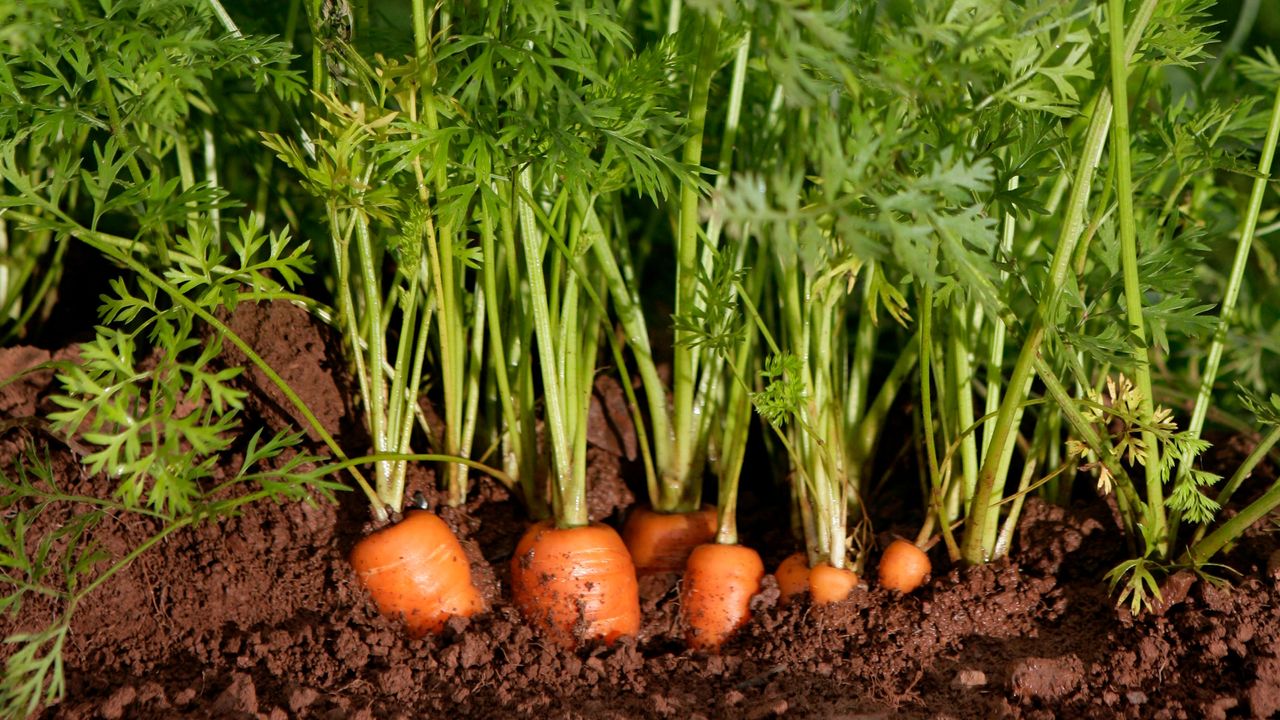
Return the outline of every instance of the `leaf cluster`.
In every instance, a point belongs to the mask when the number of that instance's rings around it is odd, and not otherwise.
[[[232,385],[240,369],[220,366],[221,337],[204,336],[197,317],[188,306],[171,302],[155,283],[139,277],[135,286],[119,277],[111,282],[112,294],[103,298],[101,321],[93,340],[82,345],[80,362],[64,366],[56,378],[61,390],[52,400],[60,409],[49,416],[57,431],[96,449],[84,458],[92,473],[102,472],[118,480],[116,495],[132,508],[144,500],[152,510],[168,515],[187,513],[200,493],[200,483],[212,476],[219,459],[234,441],[246,393]],[[276,287],[278,277],[291,287],[310,266],[303,246],[290,246],[285,235],[264,235],[254,222],[245,222],[225,253],[199,234],[186,238],[178,247],[183,251],[166,273],[168,281],[197,306],[210,310],[233,309],[243,287]]]

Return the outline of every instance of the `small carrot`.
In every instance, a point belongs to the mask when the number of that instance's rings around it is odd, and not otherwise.
[[[790,555],[780,563],[774,574],[780,590],[780,603],[785,605],[795,597],[809,591],[809,579],[810,571],[806,554],[802,551]]]
[[[903,539],[896,539],[886,549],[881,558],[879,566],[879,581],[881,586],[904,593],[908,593],[921,586],[931,571],[931,564],[926,553],[910,541]]]
[[[408,513],[401,522],[371,534],[357,544],[349,559],[360,581],[368,590],[383,615],[403,618],[411,635],[417,637],[441,630],[450,616],[471,616],[484,610],[484,601],[472,581],[469,562],[458,539],[444,522],[434,514],[423,510],[416,510]]]
[[[581,527],[558,528],[550,521],[542,521],[531,527],[518,543],[511,565],[514,602],[524,617],[546,637],[566,648],[576,647],[580,642],[601,639],[610,645],[620,637],[634,635],[639,631],[640,617],[637,579],[631,558],[618,533],[606,525],[595,523]]]
[[[741,545],[709,543],[697,546],[688,557],[681,593],[681,614],[685,627],[686,642],[691,649],[715,651],[750,618],[750,599],[759,592],[765,568],[756,550]]]
[[[814,604],[830,604],[840,602],[847,598],[859,581],[858,575],[852,570],[845,568],[836,568],[826,562],[822,562],[812,568],[809,567],[805,552],[799,552],[785,558],[779,565],[775,573],[780,592],[780,603],[784,605],[805,592],[809,592]]]
[[[858,577],[856,573],[846,568],[837,568],[823,561],[810,570],[809,579],[810,591],[813,602],[818,605],[838,603],[848,598],[853,589],[857,585]]]
[[[665,513],[656,511],[648,507],[638,507],[632,511],[623,527],[622,537],[632,556],[638,576],[682,572],[685,568],[687,559],[694,548],[709,542],[715,537],[717,516],[715,507],[704,506],[699,510],[686,513]]]

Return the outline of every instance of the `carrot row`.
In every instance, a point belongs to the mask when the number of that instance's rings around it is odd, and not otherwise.
[[[608,644],[639,632],[640,616],[635,553],[615,530],[601,523],[561,529],[548,520],[533,525],[519,541],[511,562],[512,594],[516,607],[542,636],[563,647],[574,648],[584,642],[602,641]],[[470,565],[457,538],[439,516],[415,509],[397,524],[373,533],[357,544],[350,558],[354,570],[384,615],[403,619],[412,637],[441,631],[450,616],[470,616],[485,610],[484,601],[471,579]],[[658,537],[659,551],[647,540],[649,564],[643,573],[669,567],[673,556],[686,557],[680,598],[686,641],[691,649],[713,652],[750,619],[750,601],[760,590],[765,570],[757,551],[740,545],[703,542],[691,548],[671,538],[702,537],[697,513],[674,520],[669,517],[658,520],[659,529],[677,528],[676,533],[628,532],[630,540]],[[803,552],[786,557],[775,572],[783,605],[807,591],[815,604],[835,604],[848,598],[859,579],[855,571],[821,562],[811,567]],[[883,553],[879,568],[879,585],[906,594],[920,586],[932,570],[926,553],[907,540],[895,540]],[[653,518],[641,516],[642,527]]]

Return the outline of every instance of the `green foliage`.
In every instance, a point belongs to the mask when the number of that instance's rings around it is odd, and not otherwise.
[[[1255,417],[1259,423],[1275,427],[1280,427],[1280,393],[1271,393],[1268,398],[1245,387],[1239,387],[1241,400],[1244,405]]]
[[[50,594],[71,606],[104,559],[91,544],[97,508],[62,534],[33,535],[47,503],[76,502],[139,513],[170,529],[234,509],[221,494],[296,499],[334,489],[295,456],[296,435],[240,437],[244,394],[204,321],[248,298],[303,303],[344,333],[376,452],[404,452],[421,439],[449,457],[495,448],[536,515],[555,485],[553,508],[584,523],[586,424],[602,339],[625,376],[635,368],[648,399],[650,496],[697,507],[703,471],[743,451],[748,401],[785,447],[815,557],[842,558],[849,515],[863,515],[880,426],[897,407],[919,414],[929,532],[940,528],[958,561],[951,521],[966,519],[966,560],[986,562],[1016,528],[1021,499],[1008,477],[1061,466],[1061,450],[1097,474],[1101,493],[1126,492],[1120,507],[1140,555],[1107,573],[1112,590],[1136,612],[1159,598],[1158,577],[1178,555],[1182,520],[1203,534],[1237,484],[1195,466],[1207,449],[1199,415],[1185,423],[1171,397],[1198,396],[1200,409],[1220,385],[1213,342],[1228,348],[1223,375],[1248,387],[1238,404],[1280,426],[1280,396],[1266,396],[1280,363],[1274,186],[1258,185],[1267,209],[1248,208],[1250,183],[1265,181],[1266,98],[1280,82],[1274,51],[1218,57],[1210,0],[923,0],[816,4],[800,0],[677,3],[527,2],[410,3],[370,19],[367,6],[307,2],[311,78],[303,78],[289,38],[240,34],[213,2],[136,0],[99,3],[0,1],[0,342],[20,337],[52,307],[67,246],[84,242],[126,273],[111,281],[94,338],[59,373],[53,425],[114,488],[110,500],[62,496],[34,457],[7,484],[15,511],[0,526],[0,567],[19,590]],[[3,709],[17,711],[59,694],[64,624],[21,639]],[[672,383],[660,379],[646,315],[663,283],[677,286],[670,319],[675,341]],[[406,464],[382,461],[370,499],[377,515],[401,508]],[[1243,282],[1224,266],[1256,224],[1258,237]],[[466,470],[450,461],[441,470],[452,504],[467,499]],[[218,463],[239,448],[247,457],[236,478],[215,487]],[[298,293],[314,263],[333,307]],[[1053,474],[1041,492],[1072,498],[1071,474]],[[729,405],[740,410],[730,433],[716,427]],[[1110,29],[1120,15],[1125,30],[1146,23],[1130,42]],[[441,411],[441,424],[428,423],[424,395]],[[676,273],[660,255],[673,237]],[[245,20],[269,28],[274,9]],[[920,395],[894,405],[902,387]],[[0,602],[15,613],[21,592]]]
[[[227,384],[239,373],[238,369],[214,370],[208,364],[222,348],[219,342],[208,343],[200,354],[189,358],[203,343],[193,335],[190,321],[159,324],[154,340],[165,351],[154,370],[140,370],[136,365],[134,338],[125,333],[104,328],[95,340],[81,346],[82,361],[59,376],[63,393],[53,399],[63,410],[50,414],[57,430],[98,448],[84,458],[92,473],[104,472],[120,482],[116,494],[128,505],[136,505],[142,497],[156,512],[187,513],[199,483],[211,477],[219,455],[231,445],[238,424],[235,412],[241,409],[244,393]]]
[[[780,427],[790,422],[801,411],[805,398],[805,389],[800,359],[794,354],[787,353],[770,356],[761,372],[761,377],[764,382],[764,389],[751,395],[752,402],[758,413],[771,424]]]
[[[234,442],[245,392],[231,386],[240,369],[217,366],[222,338],[202,336],[199,320],[187,307],[171,303],[158,286],[142,280],[135,290],[123,278],[112,281],[113,295],[104,297],[101,325],[93,340],[81,346],[81,361],[63,368],[57,378],[62,391],[52,401],[62,409],[49,415],[57,431],[96,449],[84,458],[92,473],[103,472],[119,481],[116,494],[131,508],[144,498],[153,510],[169,515],[188,512],[201,481],[212,475],[219,458]],[[264,280],[270,273],[292,285],[309,266],[304,246],[290,247],[285,236],[262,236],[256,225],[246,222],[229,242],[233,252],[223,255],[197,235],[179,244],[176,263],[166,272],[168,280],[192,301],[209,310],[234,307],[242,286],[276,285]]]
[[[734,267],[732,263],[720,253],[715,253],[711,271],[702,266],[698,267],[698,300],[686,315],[673,317],[674,328],[689,347],[704,348],[711,352],[728,356],[743,339],[748,330],[749,321],[741,308],[738,293],[746,278],[748,270]]]
[[[257,104],[265,95],[290,103],[300,100],[303,85],[284,43],[273,39],[226,35],[208,3],[189,0],[127,0],[113,3],[0,2],[0,188],[0,209],[10,208],[38,218],[18,222],[0,215],[0,335],[8,339],[28,332],[27,323],[44,319],[55,301],[68,239],[60,221],[74,220],[93,229],[110,228],[130,235],[137,254],[162,260],[181,237],[173,228],[232,206],[227,189],[214,181],[216,170],[203,180],[196,178],[190,149],[203,147],[208,161],[234,166],[234,158],[220,159],[205,129],[215,121],[224,129],[220,141],[234,146],[236,123],[262,117]]]
[[[330,499],[339,488],[315,455],[300,451],[301,433],[242,436],[243,390],[235,385],[241,369],[226,366],[221,353],[225,337],[209,325],[243,299],[286,298],[317,307],[294,292],[313,262],[307,243],[295,242],[287,231],[266,231],[265,208],[228,224],[223,214],[238,207],[231,194],[252,195],[260,187],[235,154],[245,122],[261,123],[263,97],[295,104],[302,99],[302,83],[283,42],[228,32],[209,3],[186,0],[129,0],[113,3],[0,3],[0,224],[0,252],[0,282],[0,331],[13,338],[54,299],[66,245],[80,241],[101,254],[103,263],[133,270],[111,279],[93,339],[81,345],[78,360],[59,364],[50,427],[79,455],[87,470],[107,476],[114,485],[107,497],[84,497],[63,490],[45,457],[30,452],[0,474],[0,608],[14,614],[34,594],[54,602],[58,614],[45,628],[6,639],[14,644],[0,688],[0,716],[21,717],[64,693],[62,653],[77,605],[86,595],[163,538],[190,525],[235,513],[249,502]],[[108,556],[95,541],[100,519],[129,513],[140,516],[155,533],[121,556]],[[238,472],[224,473],[237,450],[245,457]]]
[[[1131,614],[1137,615],[1146,610],[1151,610],[1156,603],[1163,602],[1156,574],[1163,570],[1148,558],[1144,557],[1125,561],[1107,573],[1105,577],[1109,586],[1109,591],[1117,596],[1117,604],[1120,605],[1129,600]],[[1152,536],[1149,539],[1154,544],[1158,539]],[[1148,547],[1155,547],[1152,543]]]
[[[118,500],[72,495],[60,485],[48,454],[31,443],[10,469],[0,469],[0,576],[0,611],[16,617],[29,596],[57,602],[57,615],[44,628],[7,637],[4,642],[17,646],[6,661],[0,688],[0,716],[24,717],[33,713],[40,704],[55,704],[66,690],[62,655],[76,607],[90,592],[168,535],[196,523],[226,517],[248,503],[264,500],[313,502],[327,499],[344,486],[326,479],[331,469],[318,464],[321,458],[298,450],[302,434],[281,432],[264,440],[262,429],[249,438],[239,470],[217,484],[193,482],[210,478],[214,461],[225,467],[230,457],[229,448],[220,448],[196,471],[183,475],[192,482],[184,494],[185,505],[148,509],[127,494]],[[95,539],[102,518],[134,512],[150,523],[152,534],[121,556],[110,556]],[[174,466],[156,472],[176,474]]]

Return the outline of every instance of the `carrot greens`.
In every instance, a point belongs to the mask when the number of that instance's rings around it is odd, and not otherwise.
[[[89,592],[167,536],[261,500],[330,500],[343,478],[364,493],[379,524],[404,516],[412,463],[432,462],[445,504],[463,507],[481,474],[505,486],[548,534],[586,529],[622,560],[621,540],[590,516],[587,490],[594,395],[616,376],[634,427],[632,479],[662,522],[698,517],[707,540],[704,476],[718,480],[717,544],[736,545],[739,486],[772,492],[747,461],[758,441],[793,503],[775,518],[803,536],[808,567],[788,566],[799,586],[820,566],[842,598],[869,561],[888,497],[906,501],[914,539],[889,543],[910,568],[883,584],[910,592],[944,552],[953,564],[980,565],[1014,554],[1029,499],[1113,503],[1128,554],[1102,578],[1135,613],[1153,605],[1165,576],[1186,567],[1206,576],[1250,527],[1280,509],[1280,485],[1258,487],[1255,470],[1279,459],[1280,278],[1273,154],[1280,139],[1280,62],[1272,49],[1249,47],[1260,3],[1245,3],[1232,23],[1213,0],[915,0],[908,2],[701,1],[341,2],[298,0],[262,8],[214,0],[0,1],[0,343],[61,341],[56,309],[85,263],[105,277],[97,322],[74,360],[57,361],[51,412],[0,422],[0,431],[50,435],[111,486],[104,498],[75,495],[36,442],[0,476],[0,610],[46,596],[63,608],[48,628],[17,637],[0,690],[0,715],[28,715],[65,692],[61,661],[74,609]],[[292,303],[341,335],[369,447],[347,448],[229,321],[242,303]],[[249,426],[244,372],[227,355],[255,366],[284,396],[308,434]],[[150,524],[149,540],[117,557],[94,545],[103,516],[131,512]],[[1254,442],[1239,464],[1213,449],[1220,429]],[[631,594],[634,575],[623,562],[615,579]],[[636,630],[629,626],[596,634],[607,643]],[[467,614],[488,603],[471,591]],[[535,576],[520,591],[540,600]]]

